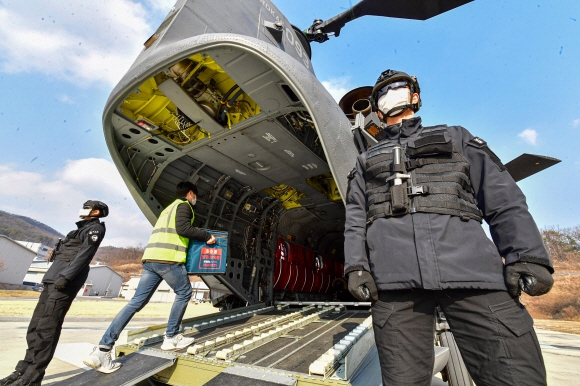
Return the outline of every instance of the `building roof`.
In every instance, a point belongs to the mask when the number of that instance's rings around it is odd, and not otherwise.
[[[123,276],[110,267],[106,265],[102,264],[96,264],[94,265],[89,265],[90,269],[105,268],[107,268],[117,275],[122,278]]]
[[[0,235],[0,238],[3,238],[28,251],[29,252],[33,253],[34,255],[38,254],[33,250],[19,243],[19,242],[12,239],[4,235]]]
[[[47,252],[50,248],[50,247],[41,243],[24,241],[18,240],[13,240],[28,248],[34,251],[38,254],[41,250]]]

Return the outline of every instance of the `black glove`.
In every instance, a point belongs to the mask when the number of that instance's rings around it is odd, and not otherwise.
[[[378,300],[378,291],[375,283],[373,278],[369,272],[360,270],[361,271],[353,271],[348,274],[348,290],[354,297],[360,301],[374,301]]]
[[[513,297],[519,296],[522,290],[530,296],[539,296],[548,293],[552,288],[554,281],[550,272],[545,266],[538,264],[527,262],[516,262],[505,266],[505,281],[509,294]]]
[[[54,283],[54,288],[57,289],[64,289],[66,286],[68,282],[68,281],[64,276],[60,276],[58,280]]]

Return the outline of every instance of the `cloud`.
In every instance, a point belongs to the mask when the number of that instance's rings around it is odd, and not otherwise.
[[[537,140],[538,134],[535,130],[528,128],[518,134],[518,137],[522,138],[524,141],[532,145],[536,145],[537,144]]]
[[[81,86],[104,83],[106,87],[116,84],[127,70],[142,48],[142,44],[154,30],[147,22],[149,16],[144,6],[130,0],[110,0],[88,1],[66,0],[2,0],[0,6],[0,71],[11,73],[27,72],[40,73],[58,79],[63,79]]]
[[[89,159],[68,160],[63,168],[51,175],[35,172],[23,171],[12,165],[0,164],[0,209],[15,214],[27,216],[42,222],[65,234],[75,228],[74,222],[78,221],[78,212],[84,202],[89,199],[101,200],[109,206],[110,214],[104,220],[108,229],[102,245],[129,246],[146,245],[152,228],[133,200],[129,192],[112,162],[104,159],[88,158]]]
[[[155,11],[159,11],[161,13],[167,14],[176,3],[176,0],[147,0],[147,3],[150,8]]]
[[[578,119],[576,119],[572,121],[572,127],[578,127],[580,124],[580,118]]]
[[[348,86],[348,78],[334,78],[327,81],[321,81],[322,84],[333,97],[337,103],[342,97],[349,91],[353,88]]]
[[[59,94],[61,95],[57,95],[56,98],[57,100],[63,103],[69,104],[73,104],[75,103],[68,95],[64,94]]]

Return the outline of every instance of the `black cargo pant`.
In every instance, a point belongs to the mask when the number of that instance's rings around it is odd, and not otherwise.
[[[77,283],[71,282],[63,289],[56,290],[53,284],[46,284],[34,311],[28,328],[26,337],[28,347],[24,359],[18,362],[15,370],[23,374],[22,378],[24,384],[32,382],[39,382],[43,379],[46,369],[53,357],[60,336],[64,318],[69,309],[71,304],[84,282]]]
[[[430,385],[434,363],[434,313],[436,306],[440,306],[446,317],[470,375],[478,386],[519,385],[546,385],[546,373],[538,341],[533,328],[533,320],[523,305],[504,291],[461,289],[433,291],[417,289],[409,290],[379,291],[379,300],[372,305],[373,324],[382,373],[383,386],[410,385]]]

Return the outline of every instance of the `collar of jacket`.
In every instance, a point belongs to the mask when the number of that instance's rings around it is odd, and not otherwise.
[[[387,126],[384,130],[387,139],[391,140],[395,139],[408,137],[417,132],[421,127],[422,118],[418,116],[410,119],[403,120],[402,122],[394,125]]]
[[[92,218],[88,220],[83,220],[76,222],[77,228],[79,229],[86,226],[90,223],[95,221],[100,222],[98,218]]]

